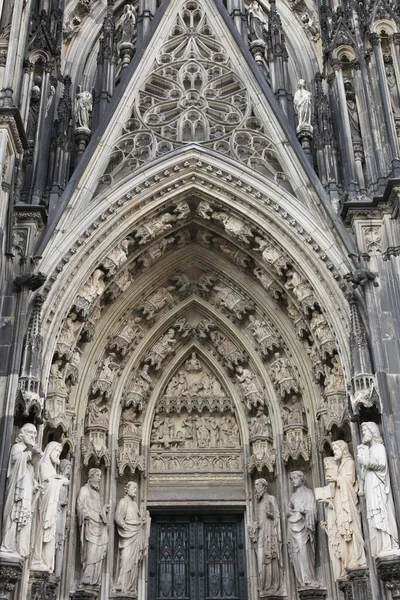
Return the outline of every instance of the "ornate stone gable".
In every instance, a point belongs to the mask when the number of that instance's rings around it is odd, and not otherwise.
[[[204,4],[196,1],[183,3],[171,32],[159,50],[153,63],[151,73],[136,95],[131,117],[125,124],[123,133],[114,146],[106,171],[99,183],[113,183],[128,172],[136,169],[148,161],[170,152],[187,144],[199,144],[244,163],[275,181],[285,178],[278,157],[277,149],[261,120],[256,114],[245,82],[235,73],[226,47],[219,40]]]

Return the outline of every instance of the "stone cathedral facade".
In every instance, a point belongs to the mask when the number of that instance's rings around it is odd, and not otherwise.
[[[0,600],[400,600],[400,227],[400,4],[395,0],[10,0],[3,2],[0,19],[0,509]]]

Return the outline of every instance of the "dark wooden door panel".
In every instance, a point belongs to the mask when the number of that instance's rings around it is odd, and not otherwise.
[[[245,559],[242,517],[237,515],[217,516],[209,515],[171,516],[162,516],[154,515],[152,519],[152,527],[150,539],[149,566],[149,600],[246,600]]]

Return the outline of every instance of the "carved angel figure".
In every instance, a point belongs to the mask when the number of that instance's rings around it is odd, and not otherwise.
[[[176,221],[176,217],[169,213],[165,213],[156,218],[153,219],[144,224],[139,226],[136,230],[135,238],[139,241],[139,245],[143,245],[153,239],[159,234],[166,230],[171,228],[174,221]]]
[[[146,315],[146,319],[149,320],[153,318],[157,312],[159,312],[163,307],[172,302],[173,298],[171,292],[175,291],[175,286],[170,286],[166,287],[160,287],[157,291],[144,301],[138,308],[140,310]]]
[[[252,309],[253,307],[252,303],[244,298],[239,294],[233,290],[231,288],[219,285],[215,285],[213,289],[217,291],[216,297],[216,301],[221,305],[227,309],[234,314],[237,319],[241,320],[245,312]]]
[[[213,217],[216,220],[220,222],[224,225],[225,231],[240,241],[244,243],[250,243],[250,238],[252,238],[253,234],[250,227],[245,224],[242,220],[227,213],[222,212],[220,213],[214,212]]]

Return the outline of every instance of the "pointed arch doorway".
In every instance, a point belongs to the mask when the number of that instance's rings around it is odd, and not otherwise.
[[[243,513],[196,512],[165,514],[157,512],[153,514],[149,550],[148,589],[148,600],[247,600]]]

